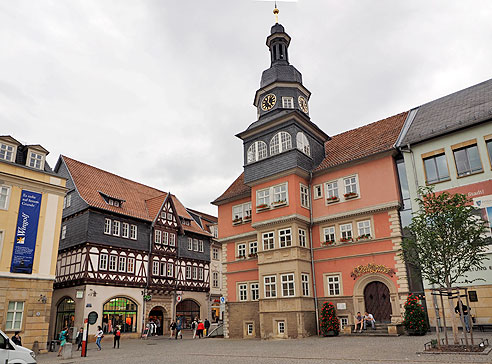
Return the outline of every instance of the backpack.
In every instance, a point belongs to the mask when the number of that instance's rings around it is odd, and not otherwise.
[[[118,329],[115,334],[115,336],[120,337],[121,333],[119,329]]]
[[[59,335],[59,339],[60,341],[65,340],[66,335],[66,331],[62,330]]]

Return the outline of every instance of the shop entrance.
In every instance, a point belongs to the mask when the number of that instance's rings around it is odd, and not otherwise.
[[[75,310],[75,304],[74,300],[69,297],[64,297],[60,302],[57,307],[56,320],[55,326],[54,339],[57,340],[59,335],[63,328],[67,327],[69,330],[69,338],[71,338],[73,333],[74,328]]]
[[[182,316],[182,328],[191,328],[191,324],[194,318],[200,318],[200,306],[194,301],[190,299],[186,299],[176,305],[176,315],[178,320]]]
[[[150,311],[148,319],[150,323],[150,321],[152,321],[156,324],[157,328],[157,335],[163,335],[164,331],[164,312],[165,312],[164,308],[160,307],[161,306],[156,306]]]
[[[369,313],[373,314],[374,317],[377,322],[382,322],[387,323],[391,322],[392,309],[390,299],[390,293],[388,287],[384,283],[377,281],[373,281],[365,286],[364,292],[365,310]]]

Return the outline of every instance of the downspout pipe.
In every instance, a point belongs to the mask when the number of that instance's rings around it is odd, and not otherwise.
[[[151,259],[152,243],[153,233],[156,219],[154,219],[151,225],[151,227],[149,237],[148,258],[148,263],[147,276],[145,288],[143,293],[144,297],[143,301],[142,320],[142,333],[144,332],[145,328],[145,320],[146,304],[145,295],[149,294],[148,293],[148,290],[150,278],[150,272],[152,265]]]
[[[312,201],[312,171],[310,171],[309,184],[308,183],[309,201],[309,214],[310,212],[309,229],[310,250],[311,258],[311,266],[313,281],[313,286],[315,306],[316,330],[318,337],[320,333],[319,326],[319,322],[318,301],[315,270],[314,260],[313,247],[312,230],[313,224]]]

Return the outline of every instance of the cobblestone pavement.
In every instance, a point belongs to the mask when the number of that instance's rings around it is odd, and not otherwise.
[[[38,364],[98,363],[111,364],[164,363],[175,364],[200,364],[204,363],[237,364],[249,363],[260,364],[290,364],[299,363],[346,364],[359,363],[363,364],[438,363],[464,363],[471,364],[492,362],[492,353],[488,355],[450,355],[416,354],[423,349],[423,344],[436,337],[433,333],[422,337],[366,337],[344,336],[326,338],[322,337],[313,337],[295,340],[231,340],[215,338],[207,339],[194,339],[185,336],[183,340],[177,340],[159,337],[146,340],[121,340],[121,349],[113,349],[111,341],[103,341],[103,351],[96,351],[94,343],[90,343],[87,358],[81,358],[79,352],[74,352],[73,359],[62,360],[56,357],[56,353],[42,354],[38,356]],[[482,333],[475,336],[487,338],[492,342],[492,333]]]

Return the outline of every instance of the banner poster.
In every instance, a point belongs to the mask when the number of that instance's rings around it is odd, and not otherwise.
[[[23,273],[32,274],[34,255],[35,250],[42,195],[38,193],[29,191],[23,190],[21,195],[21,199],[19,208],[15,239],[10,271],[13,273]]]

